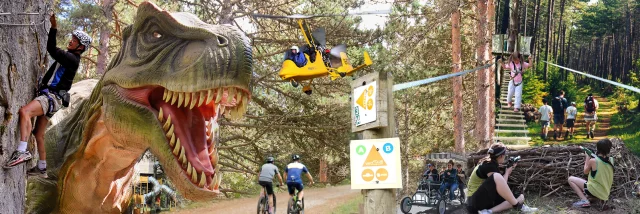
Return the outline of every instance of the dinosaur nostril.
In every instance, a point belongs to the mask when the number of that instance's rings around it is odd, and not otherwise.
[[[223,47],[228,45],[228,41],[225,37],[219,36],[217,36],[217,39],[219,43],[220,48],[221,47]]]

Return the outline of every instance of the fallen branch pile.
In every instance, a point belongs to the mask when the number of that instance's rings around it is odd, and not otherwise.
[[[576,176],[586,179],[586,175],[583,174],[584,159],[584,153],[579,146],[583,146],[591,149],[595,152],[595,143],[587,143],[583,144],[575,144],[564,146],[551,146],[539,147],[523,150],[510,150],[507,154],[510,156],[521,156],[521,160],[518,165],[509,177],[509,184],[514,191],[526,192],[529,194],[536,193],[540,196],[546,197],[552,195],[565,196],[574,194],[567,181],[569,176]],[[631,153],[620,139],[612,139],[613,145],[611,156],[614,157],[614,181],[611,194],[614,197],[631,197],[634,189],[634,182],[640,178],[640,158]],[[468,160],[468,169],[473,169],[479,160],[486,156],[487,148],[471,155]]]

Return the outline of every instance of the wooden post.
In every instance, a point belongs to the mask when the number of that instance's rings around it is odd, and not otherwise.
[[[383,121],[382,117],[386,117],[387,126],[374,129],[368,129],[363,131],[363,139],[367,139],[390,138],[396,136],[395,129],[396,126],[394,114],[393,85],[393,78],[390,73],[384,72],[379,72],[378,80],[379,82],[379,88],[378,92],[381,97],[381,101],[386,101],[385,106],[377,106],[380,108],[386,107],[386,114],[377,114],[377,121]],[[365,189],[362,193],[364,197],[364,214],[388,214],[397,213],[396,209],[397,205],[395,197],[396,193],[396,189],[373,189],[369,190]]]

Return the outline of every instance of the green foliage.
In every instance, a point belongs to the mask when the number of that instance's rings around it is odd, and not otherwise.
[[[358,196],[350,200],[338,207],[329,213],[351,214],[352,213],[360,213],[359,208],[363,201],[363,196],[359,193]]]
[[[523,73],[523,80],[526,81],[523,86],[523,91],[522,95],[523,103],[527,103],[535,105],[533,107],[538,107],[542,105],[542,99],[546,97],[549,93],[544,89],[547,88],[547,84],[543,82],[542,77],[537,75],[534,72],[531,71]]]

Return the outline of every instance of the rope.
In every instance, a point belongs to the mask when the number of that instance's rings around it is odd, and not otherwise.
[[[11,26],[32,26],[44,24],[44,22],[47,20],[43,20],[43,21],[37,24],[36,24],[33,22],[32,22],[29,24],[21,24],[5,23],[0,23],[0,25]]]
[[[429,78],[405,83],[397,84],[393,86],[393,91],[397,91],[430,83],[446,79],[453,77],[459,76],[472,72],[482,69],[488,68],[490,66],[494,63],[490,63],[470,70],[466,70],[455,73]]]
[[[567,70],[572,72],[586,76],[590,78],[602,81],[613,85],[627,89],[633,91],[637,93],[640,93],[640,89],[632,86],[626,85],[616,82],[598,77],[593,75],[578,71],[568,68],[549,62],[545,61],[542,62],[544,62],[551,65]]]

